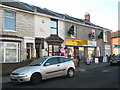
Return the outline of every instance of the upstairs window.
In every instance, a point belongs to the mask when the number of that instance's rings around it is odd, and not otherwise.
[[[15,31],[15,13],[13,12],[5,11],[4,16],[4,30]]]
[[[71,25],[70,30],[69,28],[68,35],[72,38],[77,38],[77,26],[73,25]]]
[[[104,42],[107,42],[107,32],[103,32],[103,36]]]
[[[53,35],[57,35],[58,33],[58,24],[57,20],[55,20],[51,19],[51,29],[50,33]]]

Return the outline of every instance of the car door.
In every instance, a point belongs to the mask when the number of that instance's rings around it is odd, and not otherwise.
[[[49,58],[46,62],[45,61],[44,68],[41,70],[44,71],[44,78],[50,78],[55,77],[59,74],[60,66],[58,59],[59,58],[54,57],[53,58]]]
[[[65,75],[67,71],[66,71],[69,65],[69,62],[70,60],[64,57],[59,57],[59,60],[61,68],[60,70],[61,72],[60,73],[61,75]]]

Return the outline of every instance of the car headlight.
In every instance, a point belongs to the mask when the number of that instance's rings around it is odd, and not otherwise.
[[[27,75],[24,73],[18,73],[18,75]]]

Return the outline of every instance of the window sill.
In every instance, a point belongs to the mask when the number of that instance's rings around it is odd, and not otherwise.
[[[104,41],[104,43],[107,43],[109,41]]]
[[[16,32],[18,31],[8,30],[4,30],[2,31],[9,32]]]

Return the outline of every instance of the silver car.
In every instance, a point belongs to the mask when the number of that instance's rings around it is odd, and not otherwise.
[[[55,77],[61,76],[65,75],[70,78],[74,76],[75,67],[74,62],[66,57],[62,56],[51,56],[47,57],[44,57],[34,61],[30,64],[27,66],[19,68],[14,71],[10,74],[10,77],[11,81],[18,82],[25,82],[30,81],[31,84],[36,84],[40,82],[42,80]]]

